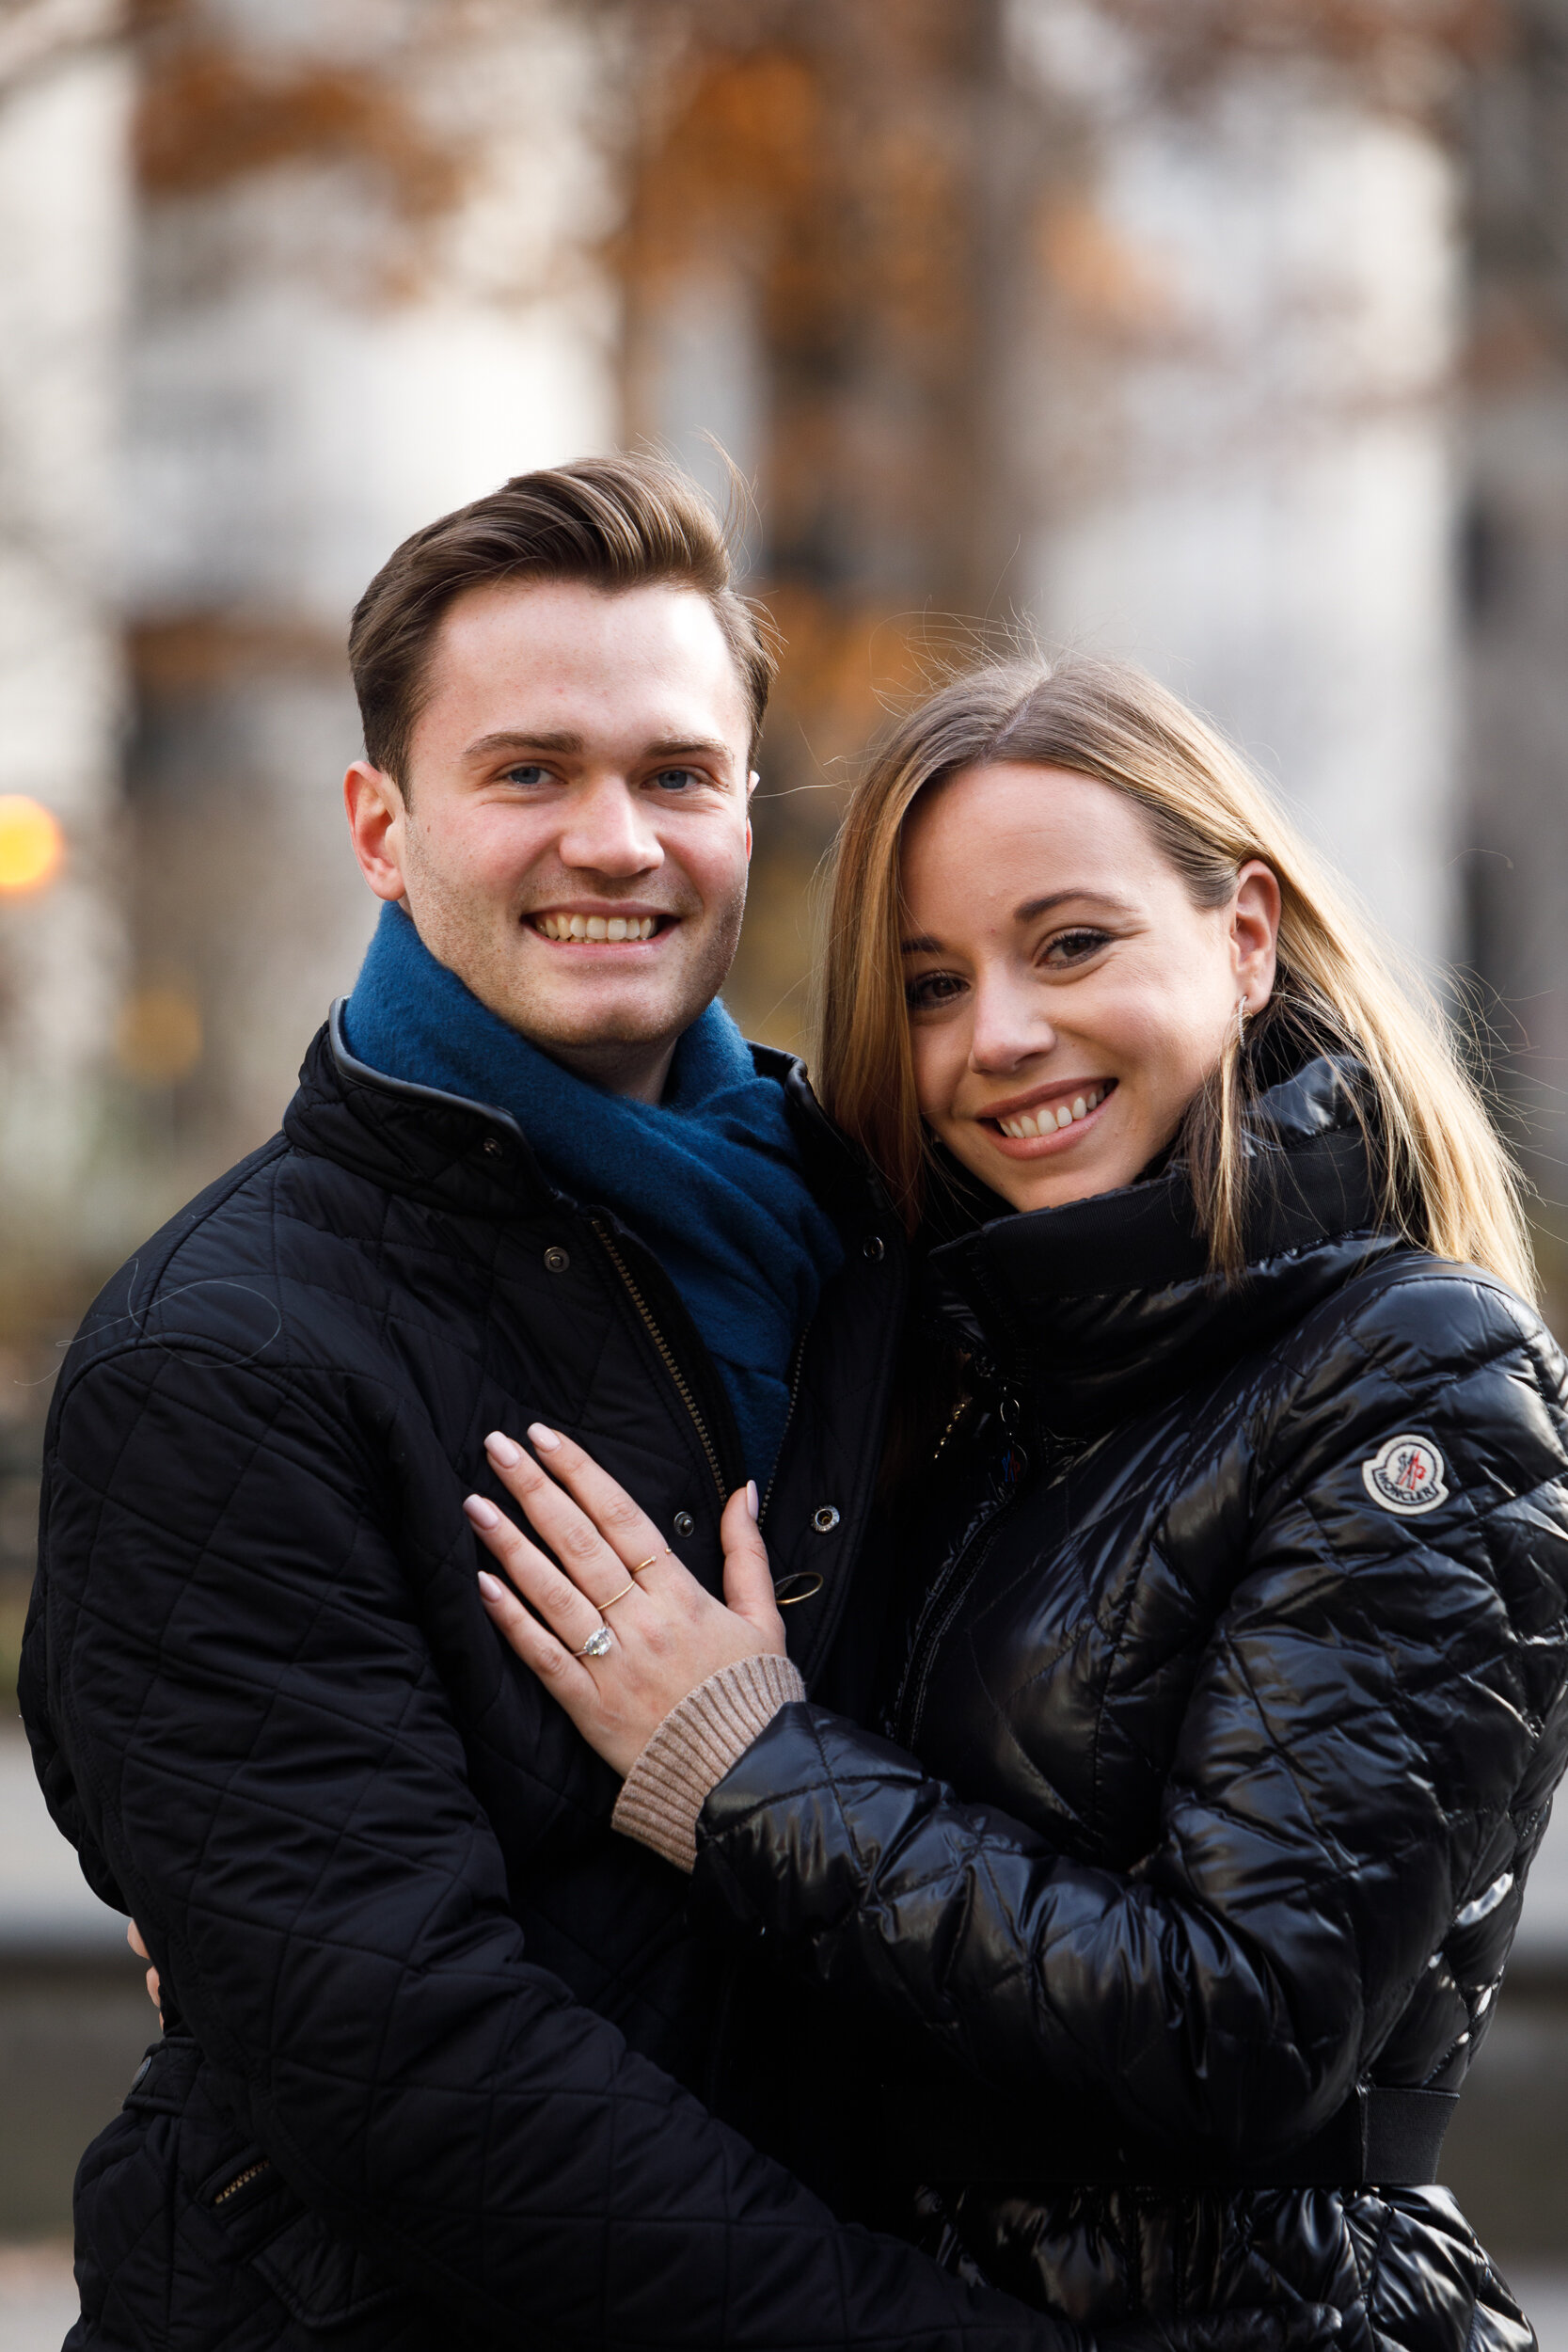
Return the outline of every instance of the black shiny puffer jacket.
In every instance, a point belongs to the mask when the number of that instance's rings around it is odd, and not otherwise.
[[[1485,2029],[1568,1741],[1568,1369],[1533,1313],[1494,1277],[1431,1258],[1377,1228],[1364,1143],[1345,1076],[1321,1059],[1265,1095],[1247,1279],[1220,1289],[1206,1280],[1181,1172],[1065,1209],[1005,1217],[936,1252],[935,1263],[1009,1402],[1006,1429],[939,1466],[957,1533],[910,1528],[916,1575],[886,1717],[891,1745],[811,1705],[786,1708],[708,1798],[695,1889],[709,1916],[765,1930],[775,1959],[860,2010],[864,2039],[886,2036],[872,2137],[954,2261],[1076,2320],[1185,2313],[1299,2296],[1341,2307],[1346,2352],[1526,2346],[1530,2333],[1453,2203],[1430,2172],[1401,2145],[1401,2130],[1456,2092]]]

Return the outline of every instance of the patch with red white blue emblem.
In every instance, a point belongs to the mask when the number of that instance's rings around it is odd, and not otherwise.
[[[1433,1510],[1449,1498],[1443,1457],[1430,1439],[1418,1434],[1407,1433],[1389,1438],[1376,1454],[1362,1464],[1362,1474],[1368,1492],[1381,1506],[1401,1516],[1415,1516]]]

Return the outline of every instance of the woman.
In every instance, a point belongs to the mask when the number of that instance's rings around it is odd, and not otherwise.
[[[837,852],[821,1059],[827,1105],[873,1159],[925,1251],[935,1314],[913,1335],[891,1507],[904,1575],[888,1643],[883,1740],[804,1704],[787,1665],[751,1494],[726,1516],[729,1609],[699,1591],[652,1525],[566,1440],[531,1430],[538,1463],[501,1438],[491,1458],[570,1578],[483,1503],[470,1515],[534,1613],[494,1576],[482,1579],[492,1618],[626,1781],[617,1823],[696,1869],[698,1895],[883,2035],[888,2165],[910,2178],[909,2226],[1011,2290],[1088,2323],[1299,2297],[1340,2306],[1346,2344],[1526,2346],[1529,2329],[1434,2175],[1440,2133],[1488,2016],[1568,1740],[1566,1368],[1528,1305],[1532,1275],[1511,1167],[1436,1024],[1394,986],[1357,919],[1232,754],[1175,700],[1131,672],[1085,663],[987,668],[951,686],[897,727],[859,786]]]

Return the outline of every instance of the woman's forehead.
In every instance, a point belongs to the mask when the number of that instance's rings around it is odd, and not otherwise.
[[[900,866],[906,898],[966,892],[1023,908],[1041,898],[1085,891],[1120,895],[1147,888],[1167,867],[1134,801],[1114,786],[1065,770],[1021,763],[998,763],[959,771],[917,801],[905,828]]]

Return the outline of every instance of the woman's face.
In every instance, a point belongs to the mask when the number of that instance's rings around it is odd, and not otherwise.
[[[1265,1004],[1273,987],[1280,892],[1273,871],[1257,860],[1243,866],[1231,898],[1214,911],[1197,909],[1129,797],[1102,782],[1052,767],[1002,763],[964,770],[918,800],[905,829],[900,872],[906,911],[903,962],[917,1095],[924,1119],[964,1166],[1021,1211],[1055,1205],[1130,1184],[1174,1136],[1187,1104],[1219,1061],[1243,1002],[1249,1014]]]

